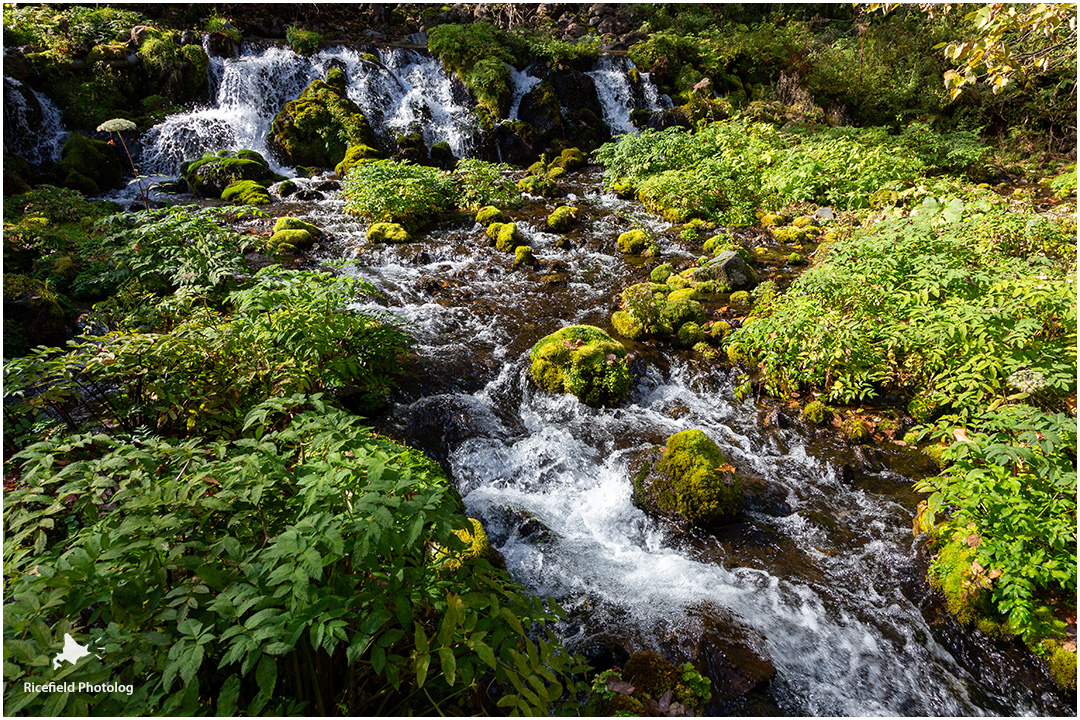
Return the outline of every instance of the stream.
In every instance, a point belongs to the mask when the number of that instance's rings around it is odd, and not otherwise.
[[[294,180],[323,199],[275,202],[267,212],[313,221],[331,236],[305,263],[348,261],[343,270],[372,282],[382,296],[359,300],[354,309],[392,312],[418,340],[419,361],[383,416],[372,420],[378,431],[425,450],[448,471],[472,517],[480,518],[514,578],[535,594],[555,597],[570,615],[556,628],[566,644],[597,663],[618,664],[637,649],[656,649],[678,663],[697,659],[711,636],[724,635],[775,666],[776,676],[762,689],[709,707],[717,714],[816,715],[1073,715],[1016,642],[994,641],[956,626],[925,587],[925,552],[910,530],[917,497],[910,484],[927,467],[913,452],[896,446],[856,449],[845,446],[831,430],[810,428],[786,407],[734,399],[740,373],[724,363],[666,345],[626,341],[635,378],[629,398],[614,408],[587,408],[570,395],[552,396],[528,380],[528,351],[540,338],[568,324],[592,324],[608,330],[619,291],[643,280],[658,262],[687,263],[701,253],[700,243],[680,241],[677,229],[633,203],[602,192],[600,170],[593,165],[558,181],[566,196],[555,201],[529,197],[510,213],[540,262],[537,268],[513,268],[513,256],[488,246],[483,228],[465,216],[445,218],[410,245],[367,244],[364,223],[342,213],[344,201],[327,176]],[[406,49],[377,50],[377,63],[355,50],[337,47],[304,59],[277,45],[211,64],[214,100],[209,106],[172,116],[145,134],[139,159],[150,173],[175,177],[179,164],[209,150],[246,147],[262,152],[273,113],[331,67],[345,67],[351,96],[379,129],[421,128],[427,145],[445,140],[459,157],[474,148],[475,121],[460,84],[424,53]],[[632,504],[628,466],[633,454],[687,428],[702,428],[746,479],[747,508],[736,522],[711,531],[676,527],[648,516]],[[645,76],[646,98],[634,99],[625,80],[629,60],[604,57],[592,73],[612,132],[626,132],[634,105],[663,103]],[[662,260],[625,257],[615,250],[615,237],[634,226],[646,227],[659,238]],[[765,249],[765,274],[785,289],[795,274],[778,260],[793,251],[759,229],[743,238]],[[584,220],[565,236],[547,231],[545,217],[561,203],[581,207]],[[537,81],[526,72],[515,73],[516,101]],[[719,317],[736,317],[720,303],[706,306]],[[269,231],[273,218],[250,221],[251,229]],[[156,195],[160,200],[193,201],[189,196]],[[127,201],[131,189],[111,196]]]

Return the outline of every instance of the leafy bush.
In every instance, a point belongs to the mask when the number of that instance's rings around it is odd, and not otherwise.
[[[1024,243],[1013,242],[1012,233],[1033,234],[1041,227],[1068,248],[1076,242],[1066,229],[1047,220],[965,205],[958,200],[943,204],[931,199],[911,217],[886,222],[833,247],[826,259],[804,275],[734,334],[730,343],[737,355],[752,357],[765,373],[767,386],[777,394],[808,386],[823,389],[829,401],[867,400],[895,390],[924,397],[965,417],[1011,395],[1010,380],[1018,373],[1036,373],[1039,379],[1038,403],[1057,409],[1075,389],[1075,305],[1074,274],[1043,257],[1023,254]],[[979,236],[995,237],[995,242],[980,242]],[[1008,254],[1010,246],[1022,250],[1017,256]]]
[[[567,691],[572,699],[583,663],[561,649],[547,628],[556,617],[480,556],[455,563],[468,549],[457,534],[473,528],[439,467],[418,453],[372,435],[347,414],[328,408],[318,396],[271,400],[253,409],[244,422],[245,437],[237,441],[137,439],[126,441],[99,435],[75,435],[38,443],[14,458],[21,477],[18,489],[5,492],[5,705],[10,713],[101,715],[336,713],[348,715],[471,714],[505,707],[517,713],[546,714]],[[23,684],[73,681],[134,685],[133,693],[28,692]],[[92,648],[92,656],[54,668],[49,660],[62,648],[66,632]]]
[[[126,41],[133,26],[146,23],[146,18],[140,13],[104,6],[5,5],[3,13],[5,46],[28,44],[50,51],[58,55],[70,55],[79,47],[85,45],[91,46],[120,41]]]
[[[475,159],[463,159],[458,163],[453,175],[457,183],[457,205],[469,210],[477,210],[485,206],[492,205],[505,208],[517,205],[522,198],[516,184],[506,175],[514,169],[506,164],[497,164]]]
[[[428,224],[454,205],[455,189],[454,180],[446,174],[432,168],[420,166],[404,161],[381,160],[355,166],[349,170],[343,181],[343,189],[346,200],[345,212],[362,216],[377,222],[393,222],[403,225],[410,231],[415,231]]]
[[[530,64],[538,60],[545,63],[555,70],[574,70],[585,71],[592,69],[601,54],[601,40],[599,36],[593,35],[582,38],[575,43],[550,36],[551,35],[522,28],[518,28],[511,33],[510,41],[518,47],[518,63],[522,65]]]
[[[845,209],[867,207],[870,194],[885,184],[930,173],[966,168],[978,162],[986,150],[971,133],[938,134],[925,126],[914,126],[900,136],[890,136],[882,128],[795,128],[782,132],[769,125],[741,119],[711,123],[694,134],[678,127],[623,136],[595,151],[596,160],[605,167],[604,180],[607,188],[632,187],[646,207],[678,223],[695,217],[735,224],[752,223],[754,207],[812,201]]]
[[[458,76],[476,98],[479,104],[500,117],[504,115],[509,108],[512,90],[506,65],[514,62],[514,54],[501,30],[487,21],[482,21],[464,25],[454,24],[439,25],[428,30],[428,50]]]
[[[920,481],[915,488],[930,495],[920,506],[915,528],[946,539],[958,532],[966,535],[965,544],[974,548],[975,560],[962,570],[970,595],[987,588],[995,608],[1008,617],[1010,627],[1031,645],[1054,631],[1042,619],[1037,611],[1048,590],[1067,601],[1075,598],[1077,589],[1076,524],[1077,487],[1075,419],[1062,414],[1049,415],[1029,406],[1018,405],[988,411],[959,426],[949,422],[940,423],[935,435],[950,444],[941,456],[949,465],[941,475]]]
[[[399,358],[411,342],[391,319],[346,312],[359,291],[372,292],[372,288],[361,281],[324,274],[265,268],[249,284],[227,296],[228,316],[215,312],[190,293],[173,301],[189,303],[186,311],[165,334],[124,329],[86,340],[64,355],[45,349],[5,365],[5,392],[25,402],[11,407],[11,418],[39,413],[46,407],[58,408],[64,402],[78,401],[94,426],[118,426],[131,435],[146,427],[155,434],[177,437],[189,433],[233,437],[240,421],[257,403],[282,394],[317,392],[349,384],[369,393],[386,393],[396,370]]]
[[[322,36],[316,32],[303,29],[297,26],[289,26],[286,30],[286,39],[293,51],[302,55],[310,55],[317,51],[322,41]]]

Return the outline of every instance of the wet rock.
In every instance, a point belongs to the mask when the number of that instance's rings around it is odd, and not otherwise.
[[[529,124],[519,121],[502,122],[495,130],[495,141],[500,157],[506,162],[517,165],[524,166],[531,164],[543,150],[543,140]]]
[[[207,153],[201,159],[181,165],[181,173],[192,193],[201,197],[219,198],[225,189],[234,183],[241,181],[251,181],[265,187],[279,178],[270,169],[267,162],[259,153],[249,150],[241,150],[236,152],[224,151],[217,154]]]
[[[333,180],[327,180],[316,183],[313,188],[322,192],[332,192],[340,190],[341,188],[340,182]]]
[[[724,706],[756,690],[763,690],[776,673],[776,668],[769,658],[756,649],[765,645],[762,638],[754,636],[754,632],[716,614],[706,618],[697,649],[696,664],[711,681],[713,698],[709,709],[721,715]]]
[[[102,141],[96,140],[77,133],[72,133],[64,144],[61,153],[61,161],[55,166],[55,175],[62,186],[78,190],[86,195],[97,195],[107,190],[120,187],[123,181],[123,168],[119,154],[114,146]]]
[[[725,284],[734,291],[749,290],[754,288],[759,283],[756,273],[750,268],[736,251],[729,250],[722,253],[695,271],[693,276],[694,282],[705,282],[711,280]]]
[[[560,102],[552,84],[547,81],[542,81],[534,86],[529,92],[524,95],[520,103],[518,116],[522,121],[530,124],[543,141],[548,141],[561,133],[563,123]]]
[[[326,80],[314,80],[296,100],[291,101],[275,116],[267,140],[268,147],[285,163],[292,165],[312,165],[322,167],[334,167],[344,159],[347,148],[357,145],[374,145],[374,136],[362,111],[346,94],[346,78],[344,72],[335,68],[328,72]]]
[[[406,427],[408,436],[417,447],[439,460],[445,459],[451,449],[467,439],[478,437],[500,437],[505,435],[504,427],[489,405],[476,398],[465,395],[436,395],[419,399],[407,409]]]
[[[317,201],[325,199],[323,193],[312,189],[303,189],[295,192],[292,196],[294,199],[304,201]]]

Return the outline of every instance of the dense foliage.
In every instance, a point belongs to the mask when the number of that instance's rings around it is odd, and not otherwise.
[[[923,125],[913,125],[899,135],[890,135],[880,128],[798,128],[783,132],[768,124],[737,120],[712,123],[694,133],[678,127],[627,135],[596,150],[596,160],[605,166],[605,185],[626,192],[632,188],[645,206],[676,222],[696,218],[746,225],[754,221],[753,209],[809,201],[845,209],[868,207],[870,194],[888,182],[946,171],[962,170],[977,164],[986,150],[972,133],[940,134]]]
[[[577,659],[560,651],[542,627],[555,617],[482,558],[451,562],[469,549],[457,533],[471,527],[441,471],[422,455],[374,436],[317,398],[298,395],[266,401],[243,419],[244,437],[233,441],[139,437],[128,440],[93,434],[56,437],[29,447],[14,460],[22,479],[17,490],[5,493],[5,680],[13,684],[5,699],[8,712],[85,715],[313,713],[355,715],[466,714],[494,706],[543,715],[574,683]],[[134,693],[26,692],[22,682],[60,682],[78,670],[80,682],[134,684]],[[55,669],[49,660],[62,646],[67,632],[93,648],[94,657]]]
[[[435,169],[410,163],[382,160],[358,165],[349,170],[343,182],[343,188],[346,199],[345,211],[378,222],[394,222],[414,231],[430,223],[454,204],[455,192],[454,180],[446,174]]]

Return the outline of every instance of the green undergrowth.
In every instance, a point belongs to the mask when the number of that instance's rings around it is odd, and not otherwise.
[[[601,146],[594,155],[604,167],[604,185],[623,194],[633,192],[647,208],[677,223],[696,218],[743,226],[754,222],[754,209],[764,206],[778,207],[792,203],[811,202],[843,210],[869,207],[870,195],[887,183],[947,172],[961,172],[977,165],[986,150],[973,134],[960,132],[943,135],[924,125],[913,125],[898,135],[891,135],[881,128],[798,126],[782,131],[771,125],[740,119],[707,124],[694,133],[677,127],[622,136],[618,141]]]
[[[345,212],[362,216],[376,222],[391,222],[403,225],[410,231],[415,231],[430,223],[454,205],[456,189],[453,178],[438,170],[405,162],[381,160],[357,165],[350,169],[343,180],[343,190],[346,200]]]
[[[574,697],[583,663],[560,648],[549,629],[561,611],[529,596],[483,556],[472,557],[460,534],[474,529],[450,483],[435,464],[417,452],[378,437],[320,397],[297,395],[274,398],[252,408],[237,426],[242,435],[229,441],[193,435],[182,439],[115,433],[56,435],[27,448],[12,460],[19,487],[5,492],[5,706],[9,712],[55,715],[226,714],[463,715],[508,709],[521,714],[543,714],[561,709],[563,696]],[[71,682],[133,684],[133,693],[35,692],[23,683]],[[63,648],[66,633],[93,649],[91,656],[55,667],[47,660]]]

